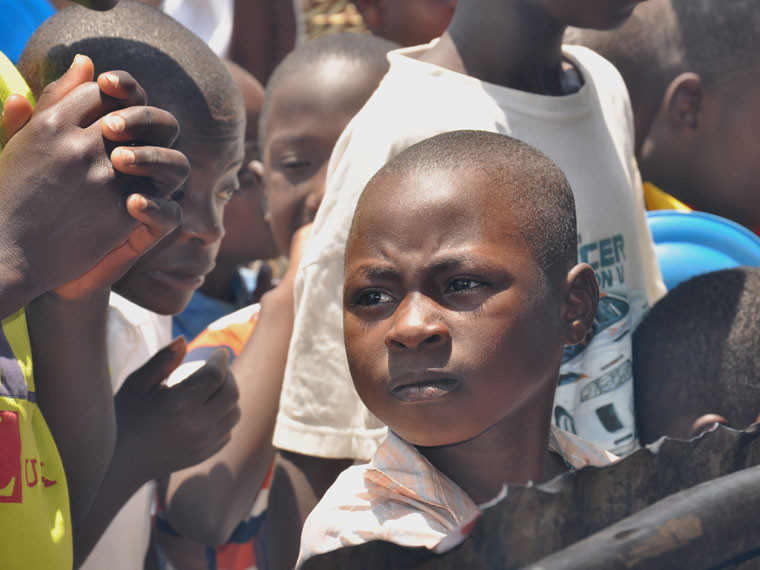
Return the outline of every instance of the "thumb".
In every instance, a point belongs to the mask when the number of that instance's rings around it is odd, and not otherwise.
[[[59,79],[47,85],[43,90],[38,100],[36,110],[41,111],[55,104],[61,100],[69,93],[82,84],[92,81],[94,76],[94,65],[91,59],[84,55],[76,55],[71,66]]]
[[[225,382],[229,363],[229,353],[223,348],[218,348],[211,355],[203,366],[184,380],[179,386],[185,392],[195,394],[199,400],[205,401],[213,395]]]
[[[32,115],[34,109],[31,103],[26,97],[16,94],[11,94],[6,101],[3,108],[0,131],[0,145],[5,146],[10,139],[25,125]]]
[[[159,351],[146,363],[130,375],[126,380],[122,389],[129,386],[129,390],[137,391],[141,393],[147,393],[155,389],[180,365],[185,355],[187,346],[185,338],[180,336],[170,344]]]

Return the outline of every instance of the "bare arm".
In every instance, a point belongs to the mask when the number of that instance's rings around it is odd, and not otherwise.
[[[180,384],[170,387],[163,386],[162,382],[181,361],[185,351],[184,341],[180,339],[158,353],[145,365],[131,375],[116,395],[115,401],[118,435],[113,455],[92,507],[81,524],[75,528],[74,543],[75,566],[84,562],[104,531],[127,500],[146,482],[202,460],[222,447],[229,441],[229,432],[240,416],[236,403],[238,395],[234,381],[227,370],[228,360],[226,353],[219,351],[210,357],[206,364]]]
[[[290,268],[280,284],[262,297],[257,325],[241,354],[230,366],[240,389],[241,422],[233,429],[230,443],[218,453],[204,462],[171,475],[165,489],[165,516],[173,528],[183,536],[208,545],[224,543],[249,511],[267,475],[274,453],[271,443],[278,407],[294,316],[293,285],[297,265],[309,235],[310,227],[303,228],[294,236]]]
[[[308,456],[282,451],[278,451],[272,480],[269,493],[269,504],[273,507],[267,511],[267,528],[266,537],[267,567],[271,570],[292,570],[298,558],[301,532],[305,519],[340,473],[352,464],[351,459],[326,459]]]

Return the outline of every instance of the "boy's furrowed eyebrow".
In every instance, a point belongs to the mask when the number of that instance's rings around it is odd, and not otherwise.
[[[374,266],[362,265],[352,272],[352,276],[360,276],[364,278],[373,278],[390,280],[394,279],[398,279],[398,272],[390,267]]]

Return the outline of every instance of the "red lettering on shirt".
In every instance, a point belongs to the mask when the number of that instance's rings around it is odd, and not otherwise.
[[[13,411],[0,411],[0,503],[22,503],[21,457],[21,439],[19,425],[18,413]]]

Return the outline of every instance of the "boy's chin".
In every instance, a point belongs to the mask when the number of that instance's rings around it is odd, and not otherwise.
[[[138,287],[120,286],[118,284],[113,287],[114,292],[115,292],[132,302],[152,312],[163,315],[175,315],[181,313],[189,303],[195,290],[179,290],[157,291],[155,286],[151,288],[146,287],[142,288]]]

